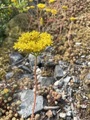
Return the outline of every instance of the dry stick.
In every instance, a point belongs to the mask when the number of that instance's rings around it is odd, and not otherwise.
[[[36,104],[36,97],[37,85],[37,77],[36,72],[37,60],[37,56],[35,56],[35,68],[34,72],[35,76],[35,85],[34,98],[34,102],[32,110],[31,120],[33,120],[34,116],[34,112]]]

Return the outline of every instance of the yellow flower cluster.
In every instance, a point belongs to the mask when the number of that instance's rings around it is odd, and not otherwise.
[[[16,2],[18,0],[11,0],[11,2]]]
[[[57,10],[55,9],[46,8],[45,11],[48,12],[52,13],[53,15],[57,14]]]
[[[64,5],[63,4],[62,9],[67,10],[68,8],[69,7]]]
[[[40,9],[44,9],[46,5],[41,3],[40,3],[36,5],[38,6],[37,7]]]
[[[48,46],[49,46],[53,43],[52,40],[52,36],[46,32],[43,32],[41,33],[37,31],[31,31],[33,32],[28,32],[24,33],[20,36],[18,40],[14,45],[13,47],[15,48],[13,49],[17,49],[19,51],[29,53],[33,53],[34,55],[34,53],[38,54],[39,53],[43,50]]]
[[[49,0],[49,3],[52,3],[56,1],[57,0]]]
[[[77,20],[77,18],[73,17],[71,17],[70,20],[73,21]]]
[[[57,10],[56,9],[52,9],[51,12],[53,15],[57,14]]]
[[[9,92],[9,89],[5,88],[3,91],[4,95],[5,94]]]

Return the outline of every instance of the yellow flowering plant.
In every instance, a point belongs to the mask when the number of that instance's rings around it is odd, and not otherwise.
[[[49,3],[53,3],[57,0],[49,0]]]
[[[63,4],[62,9],[67,10],[68,8],[69,7],[64,5]]]
[[[35,75],[35,86],[34,99],[34,103],[33,107],[32,112],[31,120],[33,120],[35,107],[36,102],[36,98],[37,84],[36,68],[37,64],[37,57],[39,54],[40,53],[48,46],[52,45],[53,41],[52,43],[52,36],[46,32],[41,32],[43,33],[33,30],[35,31],[30,32],[22,33],[18,40],[14,45],[14,49],[16,50],[17,49],[19,51],[27,53],[32,53],[35,57],[36,58],[35,61],[35,73],[34,71]]]
[[[44,9],[46,5],[41,3],[37,4],[38,9],[42,10],[43,9]]]
[[[72,21],[76,21],[78,19],[75,17],[70,17],[71,22]]]
[[[43,32],[41,33],[37,31],[31,31],[33,32],[28,32],[24,33],[20,36],[18,40],[14,45],[14,49],[19,49],[17,50],[23,52],[27,53],[31,53],[37,55],[42,51],[48,46],[49,46],[53,43],[52,40],[52,36],[46,32]]]

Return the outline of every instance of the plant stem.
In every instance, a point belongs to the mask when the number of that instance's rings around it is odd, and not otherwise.
[[[35,76],[35,85],[34,98],[34,102],[32,110],[31,120],[33,120],[34,116],[34,112],[36,104],[36,97],[37,85],[37,77],[36,72],[37,60],[37,56],[35,56],[35,68],[34,72]]]

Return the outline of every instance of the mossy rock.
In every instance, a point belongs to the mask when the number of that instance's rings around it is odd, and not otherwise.
[[[30,27],[29,20],[31,18],[29,18],[27,13],[22,13],[17,15],[8,22],[7,25],[5,32],[6,36],[9,37],[14,38],[18,38],[18,37],[21,33],[29,30],[29,25]]]

